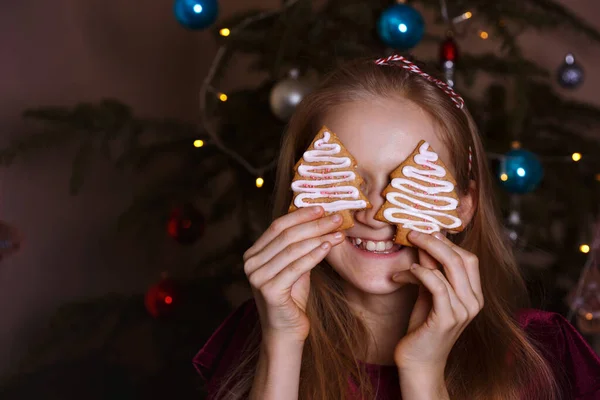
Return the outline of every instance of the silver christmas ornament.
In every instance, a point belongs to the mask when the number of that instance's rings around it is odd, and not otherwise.
[[[570,53],[566,55],[564,63],[561,66],[558,71],[558,81],[561,86],[565,88],[572,89],[576,88],[583,82],[584,78],[584,72],[582,68],[575,60],[574,55]]]
[[[269,100],[271,109],[274,115],[282,121],[288,121],[298,105],[307,94],[312,90],[312,86],[307,80],[299,79],[299,72],[296,68],[289,72],[289,77],[277,83],[271,91]]]
[[[517,226],[520,225],[521,221],[520,214],[517,210],[511,210],[508,219],[509,224],[513,226]]]

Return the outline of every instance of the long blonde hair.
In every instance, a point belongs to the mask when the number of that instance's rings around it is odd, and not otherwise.
[[[370,60],[358,60],[343,65],[331,73],[320,86],[300,103],[289,123],[280,154],[275,195],[275,218],[285,213],[291,200],[290,186],[293,175],[293,167],[322,125],[329,111],[340,104],[377,98],[405,98],[420,106],[438,123],[455,169],[458,189],[464,192],[468,190],[470,178],[475,181],[477,189],[475,214],[467,229],[451,238],[456,244],[478,256],[485,306],[464,331],[450,353],[445,372],[446,384],[451,398],[458,400],[515,400],[521,398],[524,388],[536,395],[536,399],[559,399],[558,381],[544,357],[538,344],[526,336],[514,317],[518,309],[529,305],[526,286],[503,234],[498,212],[494,200],[492,182],[484,150],[475,124],[467,109],[458,109],[448,96],[433,84],[415,74],[394,66],[377,66]],[[302,362],[299,398],[317,400],[350,399],[349,380],[356,382],[363,399],[374,399],[374,388],[360,360],[367,354],[367,330],[359,318],[352,313],[341,289],[341,277],[324,261],[311,272],[311,289],[307,309],[311,329],[305,345]],[[222,384],[230,389],[221,391],[217,398],[242,399],[251,389],[260,340],[259,321],[239,363],[234,366]],[[472,174],[468,170],[468,146],[473,148]]]

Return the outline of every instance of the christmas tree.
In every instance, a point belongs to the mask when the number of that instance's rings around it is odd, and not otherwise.
[[[176,163],[138,191],[133,202],[116,223],[123,229],[136,229],[141,239],[156,232],[183,245],[191,244],[219,221],[235,216],[236,226],[226,247],[217,251],[201,250],[194,266],[182,265],[145,294],[111,295],[64,306],[29,357],[6,380],[0,392],[5,399],[55,395],[59,398],[181,398],[200,395],[200,383],[191,366],[191,357],[230,309],[223,292],[226,283],[245,282],[241,256],[270,223],[270,201],[279,146],[287,119],[303,96],[338,63],[359,57],[379,58],[394,52],[415,56],[439,70],[440,77],[461,94],[478,123],[498,184],[498,195],[506,216],[507,235],[513,240],[532,291],[535,306],[567,314],[564,297],[576,284],[585,261],[586,240],[590,240],[590,216],[599,213],[600,146],[586,134],[600,123],[600,109],[569,98],[556,84],[570,90],[583,83],[583,71],[571,53],[558,72],[531,61],[518,40],[525,31],[543,32],[571,29],[589,41],[600,42],[600,33],[567,8],[552,0],[526,0],[518,2],[483,0],[438,1],[424,0],[404,4],[388,0],[286,0],[278,10],[253,10],[216,21],[216,1],[176,1],[175,16],[186,29],[211,29],[220,46],[200,89],[199,124],[138,118],[130,107],[110,98],[98,104],[81,103],[69,108],[34,105],[23,115],[44,125],[41,133],[19,138],[0,151],[0,161],[6,166],[34,151],[71,142],[79,142],[70,183],[72,194],[85,189],[85,174],[91,158],[98,152],[113,161],[116,168],[144,172],[175,155]],[[218,89],[222,75],[240,54],[252,57],[251,69],[266,72],[267,78],[247,89],[224,93]],[[470,52],[460,42],[475,35],[494,44],[488,51]],[[549,257],[542,267],[535,255],[541,252]]]

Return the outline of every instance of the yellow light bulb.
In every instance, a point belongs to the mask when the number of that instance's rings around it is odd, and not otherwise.
[[[511,144],[511,146],[513,149],[517,149],[521,148],[521,143],[518,141],[514,141]]]
[[[593,314],[588,312],[585,316],[586,320],[591,321],[593,318]]]
[[[256,180],[256,186],[257,188],[261,188],[262,187],[264,183],[264,179],[262,177],[258,177]]]
[[[231,32],[230,31],[228,28],[223,28],[219,31],[221,36],[225,37],[229,36]]]
[[[204,141],[199,139],[194,141],[194,147],[199,148],[203,146],[204,145]]]
[[[573,161],[577,162],[581,160],[582,156],[580,153],[573,153],[572,156]]]
[[[479,35],[481,39],[485,40],[488,39],[489,35],[486,31],[481,31]]]
[[[501,180],[503,181],[507,181],[508,179],[508,175],[506,173],[502,173],[500,177]]]
[[[219,99],[223,102],[227,101],[228,100],[228,96],[225,94],[224,93],[220,93],[219,95]]]
[[[586,244],[583,244],[580,246],[580,250],[581,252],[586,254],[589,253],[590,249],[590,246]]]
[[[464,13],[464,17],[467,19],[471,18],[473,14],[471,14],[473,13],[469,11]]]

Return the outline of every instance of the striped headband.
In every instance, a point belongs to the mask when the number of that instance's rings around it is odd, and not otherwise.
[[[463,109],[464,105],[464,99],[459,95],[448,85],[444,82],[424,72],[416,65],[401,55],[394,54],[387,57],[375,60],[375,64],[380,65],[386,65],[397,66],[408,70],[422,77],[428,81],[434,84],[448,95],[458,109]],[[469,146],[468,173],[469,178],[471,177],[472,167],[472,161],[473,155],[472,146]]]
[[[375,63],[379,65],[392,65],[401,67],[421,76],[438,87],[447,94],[459,109],[462,109],[464,105],[464,101],[462,97],[455,92],[451,87],[442,81],[433,77],[430,75],[424,72],[416,65],[401,55],[394,54],[387,57],[375,60]],[[400,62],[403,64],[398,64],[394,62]]]

